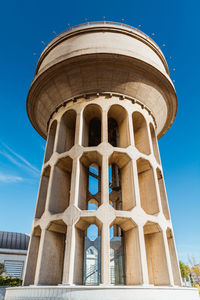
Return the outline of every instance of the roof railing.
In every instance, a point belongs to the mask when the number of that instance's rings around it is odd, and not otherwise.
[[[91,22],[88,22],[76,25],[73,26],[65,30],[65,32],[72,31],[74,29],[87,26],[93,25],[106,24],[111,25],[115,25],[130,29],[136,31],[142,35],[146,37],[145,38],[149,40],[158,46],[153,39],[146,34],[144,32],[137,28],[123,23],[111,21],[95,21]]]

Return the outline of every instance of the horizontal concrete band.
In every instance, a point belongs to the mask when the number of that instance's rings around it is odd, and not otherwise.
[[[174,300],[199,300],[198,290],[193,288],[159,287],[153,287],[149,286],[147,287],[127,286],[123,287],[119,286],[100,286],[96,287],[86,286],[33,286],[29,287],[7,288],[5,300],[17,300],[30,299],[34,300],[41,299],[48,299],[52,300],[55,299],[78,300],[113,300],[111,299],[118,300],[124,299],[129,300],[169,300],[170,298]]]

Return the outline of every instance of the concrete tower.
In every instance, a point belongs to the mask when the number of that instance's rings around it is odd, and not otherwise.
[[[39,134],[46,139],[47,143],[29,249],[23,287],[8,289],[6,299],[67,299],[80,300],[103,299],[107,300],[118,299],[134,300],[163,299],[199,299],[196,290],[182,288],[177,256],[157,141],[171,126],[176,116],[177,104],[176,92],[170,78],[167,64],[162,52],[153,40],[142,32],[130,26],[109,22],[94,22],[73,27],[54,38],[46,47],[40,57],[36,69],[35,77],[30,88],[27,101],[27,110],[30,121]]]

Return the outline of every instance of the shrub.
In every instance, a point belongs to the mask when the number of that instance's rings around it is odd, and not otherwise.
[[[0,275],[4,273],[5,272],[5,268],[3,263],[0,263]]]
[[[12,286],[10,287],[17,286],[21,286],[22,284],[22,280],[18,278],[13,278],[9,276],[1,276],[0,274],[0,286]]]

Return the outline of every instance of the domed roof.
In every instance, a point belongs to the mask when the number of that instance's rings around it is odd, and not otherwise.
[[[95,22],[79,25],[69,29],[55,37],[46,47],[42,53],[37,64],[35,76],[28,93],[27,102],[27,113],[32,124],[41,136],[46,139],[48,134],[48,125],[52,116],[57,109],[66,103],[73,101],[74,98],[88,94],[105,92],[114,93],[130,97],[143,103],[152,113],[155,118],[157,126],[156,134],[159,138],[165,134],[172,124],[175,118],[177,110],[177,99],[175,89],[173,83],[170,78],[167,63],[161,50],[155,42],[148,36],[139,30],[123,23],[107,22]]]
[[[7,249],[25,250],[29,249],[28,248],[29,241],[30,237],[26,234],[13,232],[8,232],[0,231],[0,248]]]

